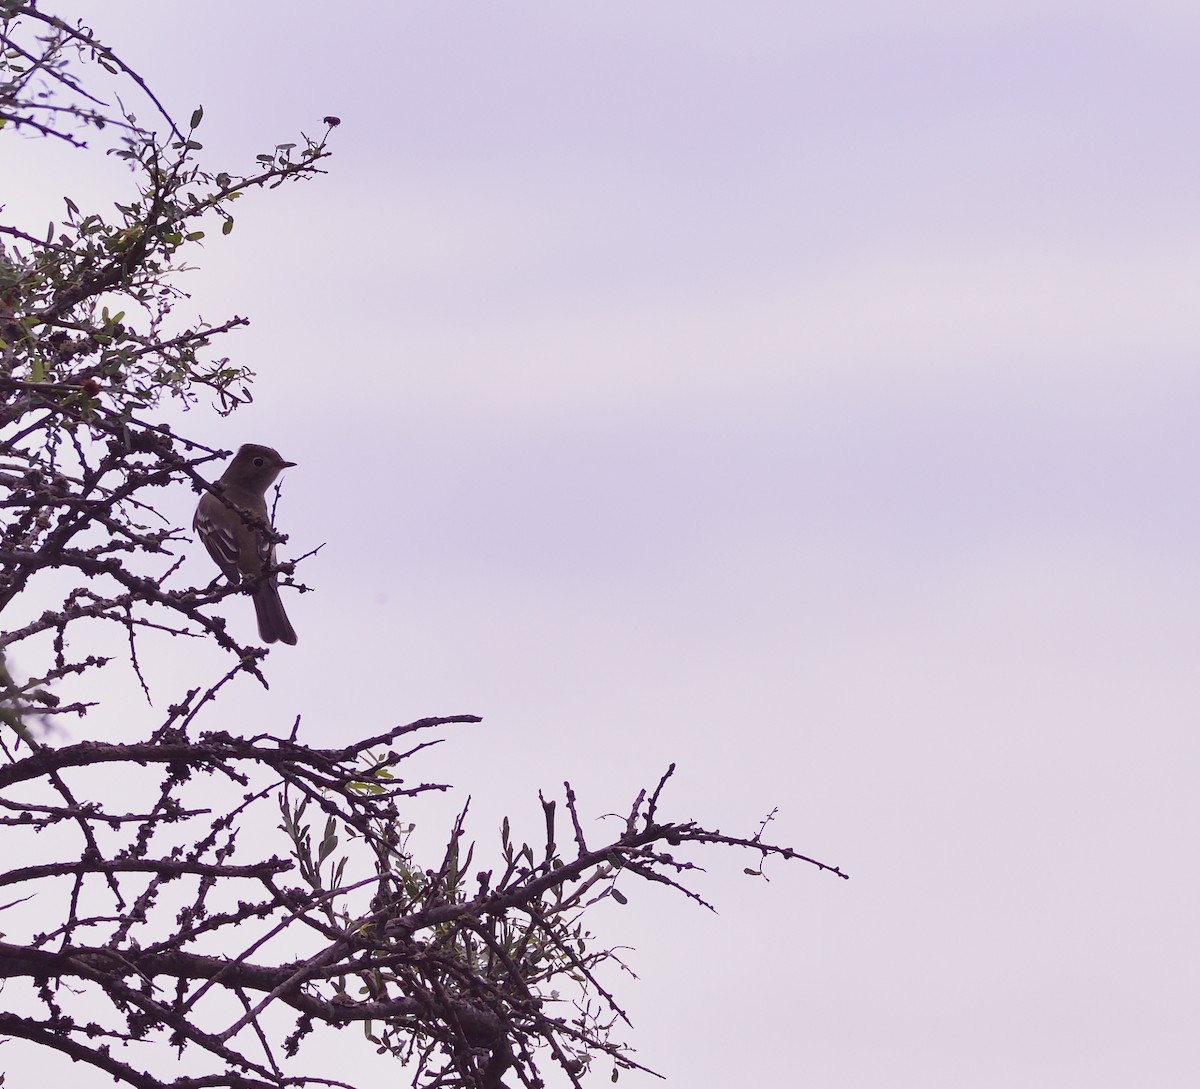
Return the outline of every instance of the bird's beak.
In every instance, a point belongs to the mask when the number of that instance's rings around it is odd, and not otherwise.
[[[282,461],[282,468],[293,467],[299,463],[288,461]]]

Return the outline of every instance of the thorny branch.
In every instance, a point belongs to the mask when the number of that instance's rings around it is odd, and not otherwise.
[[[68,629],[82,621],[101,621],[124,630],[132,667],[149,699],[151,692],[138,664],[137,638],[151,631],[214,641],[263,684],[262,651],[237,641],[209,608],[231,594],[253,590],[253,585],[194,587],[179,582],[178,546],[188,535],[157,515],[156,490],[180,483],[212,490],[203,469],[221,453],[183,437],[151,417],[165,396],[195,405],[207,393],[224,413],[249,399],[250,370],[208,355],[214,339],[246,324],[245,318],[180,326],[173,309],[187,296],[175,283],[184,250],[199,243],[213,221],[226,233],[233,227],[232,204],[247,192],[321,174],[335,117],[324,119],[324,135],[278,146],[245,175],[206,172],[194,163],[203,110],[197,109],[183,132],[139,76],[83,24],[71,25],[26,3],[0,3],[0,128],[30,128],[83,145],[66,127],[117,134],[110,152],[130,163],[135,191],[112,215],[84,212],[67,196],[65,221],[43,237],[0,223],[0,608],[6,619],[0,652],[50,641],[53,659],[24,684],[3,673],[9,697],[0,704],[8,720],[84,713],[87,701],[63,703],[50,693],[49,681],[101,667],[102,660],[71,661],[66,655]],[[84,88],[79,72],[90,63],[133,82],[167,123],[166,140]],[[45,588],[73,572],[84,583],[64,589],[57,608],[46,608]],[[277,568],[288,585],[293,567],[286,560]]]
[[[596,1070],[643,1069],[620,1034],[630,1026],[608,974],[625,968],[615,948],[592,937],[584,919],[603,900],[623,905],[642,881],[710,907],[692,882],[702,871],[694,856],[723,845],[768,859],[800,860],[844,878],[842,871],[764,839],[770,816],[745,839],[660,814],[674,765],[602,836],[594,832],[568,782],[561,799],[541,796],[541,833],[519,841],[506,818],[491,862],[477,862],[462,809],[435,867],[420,866],[409,846],[417,801],[445,785],[403,778],[445,726],[478,722],[474,715],[421,719],[333,749],[303,744],[297,719],[287,735],[200,729],[235,678],[248,673],[265,685],[264,650],[238,642],[213,609],[253,585],[192,587],[181,582],[180,550],[188,534],[160,513],[162,488],[222,491],[209,480],[217,451],[171,430],[157,411],[167,398],[227,414],[250,400],[251,370],[212,354],[213,342],[246,324],[243,316],[212,323],[178,318],[184,257],[212,225],[229,234],[236,199],[321,173],[335,117],[325,117],[323,135],[275,146],[242,175],[205,172],[195,162],[202,108],[179,125],[138,74],[82,23],[71,24],[19,0],[0,0],[0,130],[52,137],[82,148],[101,135],[130,167],[133,191],[110,212],[88,212],[64,196],[65,216],[44,236],[0,222],[0,751],[0,816],[5,846],[0,899],[0,1037],[35,1045],[136,1089],[281,1089],[346,1083],[317,1073],[304,1044],[317,1033],[358,1025],[374,1048],[403,1060],[416,1084],[433,1089],[542,1089],[546,1067],[576,1086]],[[194,687],[143,730],[145,708],[121,708],[125,741],[70,740],[59,725],[98,706],[98,672],[125,654],[149,701],[155,677],[143,675],[140,645],[165,638],[208,641],[230,655],[223,677]],[[149,99],[161,134],[92,89],[96,66]],[[277,565],[285,587],[306,591],[292,576],[303,556]],[[114,651],[97,638],[107,625],[123,637]],[[562,806],[569,821],[568,843],[557,842]]]
[[[109,1042],[161,1037],[175,1047],[205,1052],[263,1085],[307,1084],[303,1076],[285,1075],[270,1054],[264,1020],[276,1007],[290,1009],[297,1020],[283,1051],[292,1060],[316,1024],[339,1027],[363,1021],[376,1045],[414,1062],[421,1084],[498,1087],[506,1070],[524,1086],[540,1085],[539,1066],[549,1058],[575,1086],[601,1058],[620,1068],[642,1068],[613,1029],[629,1020],[599,973],[619,959],[584,930],[587,908],[612,895],[622,873],[665,884],[699,900],[680,878],[697,867],[680,853],[720,844],[784,859],[804,857],[785,847],[710,831],[694,822],[661,822],[640,793],[616,837],[599,846],[561,851],[548,820],[540,849],[514,841],[506,820],[496,866],[470,875],[476,845],[466,845],[463,819],[456,822],[439,869],[422,870],[407,849],[409,803],[441,784],[405,782],[399,774],[421,749],[402,745],[414,734],[477,718],[422,719],[339,749],[310,749],[285,736],[246,738],[160,727],[156,740],[122,745],[87,742],[38,752],[0,768],[0,786],[16,805],[14,790],[39,788],[50,770],[86,785],[116,766],[127,797],[142,799],[142,824],[80,804],[72,810],[30,804],[20,830],[31,837],[69,815],[87,824],[96,847],[63,845],[61,859],[9,869],[0,884],[30,898],[56,879],[73,876],[84,886],[61,924],[14,938],[11,924],[0,948],[0,979],[27,982],[42,1005],[41,1022],[57,1031],[68,1053],[135,1086],[161,1088],[173,1083],[146,1063],[114,1068]],[[262,807],[277,806],[291,857],[265,856],[249,829],[263,827]],[[564,803],[573,828],[583,827],[574,792],[566,783]],[[304,959],[273,959],[272,950],[294,948],[298,940],[312,948]],[[213,774],[235,787],[220,805],[213,803]],[[12,1034],[30,1038],[27,1021],[8,1021]],[[197,1001],[213,989],[231,1002]],[[210,801],[206,808],[189,800],[196,791]]]

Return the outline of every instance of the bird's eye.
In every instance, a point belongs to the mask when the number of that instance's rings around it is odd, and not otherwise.
[[[256,467],[261,467],[265,464],[265,460],[261,456],[254,459],[254,463]]]

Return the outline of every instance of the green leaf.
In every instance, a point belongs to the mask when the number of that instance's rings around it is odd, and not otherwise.
[[[222,225],[222,235],[229,235],[233,229],[234,221],[232,218],[227,218]]]
[[[204,112],[202,104],[195,110],[191,116],[190,123],[190,128],[194,130],[201,124]]]
[[[614,887],[611,890],[611,895],[614,900],[621,905],[626,905],[628,902],[628,898],[619,890]]]
[[[321,863],[331,854],[338,844],[337,827],[335,819],[331,816],[327,820],[324,836],[319,847],[318,859]]]

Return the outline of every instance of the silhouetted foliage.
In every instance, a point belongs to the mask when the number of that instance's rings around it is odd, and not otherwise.
[[[0,820],[8,859],[39,857],[38,865],[0,864],[1,914],[37,897],[36,927],[2,927],[0,1037],[22,1038],[140,1089],[346,1084],[305,1072],[303,1044],[316,1027],[361,1024],[370,1046],[402,1058],[416,1085],[474,1087],[539,1086],[548,1062],[576,1086],[603,1061],[608,1074],[638,1065],[616,1032],[627,1020],[603,972],[618,956],[584,928],[588,908],[607,897],[623,904],[631,882],[650,880],[704,905],[689,885],[691,848],[726,844],[766,857],[803,858],[757,834],[732,837],[659,814],[671,771],[633,800],[611,839],[589,843],[571,786],[560,800],[540,799],[546,822],[533,847],[502,827],[498,855],[479,862],[458,818],[435,865],[421,866],[409,851],[411,801],[440,784],[404,782],[404,762],[435,741],[429,732],[474,716],[423,719],[336,749],[312,748],[291,731],[240,735],[200,727],[227,687],[247,672],[265,685],[265,650],[237,642],[213,607],[246,587],[182,585],[179,554],[189,538],[158,511],[160,489],[179,484],[212,491],[209,462],[223,455],[168,428],[160,410],[168,397],[230,413],[249,397],[250,371],[213,352],[213,342],[245,320],[187,324],[175,315],[182,257],[210,228],[233,229],[232,206],[243,194],[320,174],[336,118],[259,156],[249,174],[211,173],[197,165],[200,108],[180,127],[134,71],[82,24],[69,24],[25,3],[1,2],[0,128],[87,148],[98,137],[131,166],[130,192],[111,215],[66,202],[64,221],[43,235],[0,224],[0,611]],[[102,688],[89,682],[111,659],[97,652],[99,625],[116,626],[144,688],[138,649],[147,638],[210,641],[229,654],[224,675],[191,688],[163,713],[121,706],[124,742],[69,741],[63,723],[85,724]],[[148,102],[156,121],[147,125],[104,99],[92,81],[111,77]],[[302,557],[278,564],[287,588]]]

